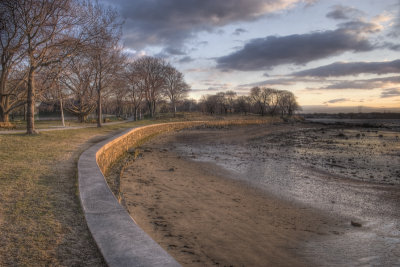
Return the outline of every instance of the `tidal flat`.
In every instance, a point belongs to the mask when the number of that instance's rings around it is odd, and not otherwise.
[[[121,191],[127,208],[137,223],[183,265],[188,266],[220,265],[225,266],[308,266],[329,266],[370,265],[391,266],[400,264],[400,133],[397,129],[383,128],[372,128],[304,123],[291,124],[257,125],[244,127],[196,128],[159,136],[139,148],[140,154],[139,158],[129,163],[121,175]]]

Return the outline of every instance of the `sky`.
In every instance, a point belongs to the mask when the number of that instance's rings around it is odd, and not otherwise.
[[[124,20],[122,42],[126,52],[135,57],[146,55],[164,58],[185,75],[185,79],[192,89],[189,97],[198,99],[203,95],[233,90],[240,95],[246,95],[253,86],[260,86],[292,91],[297,97],[298,102],[306,110],[314,107],[343,109],[354,106],[356,112],[363,108],[372,107],[378,109],[392,110],[400,107],[400,0],[199,0],[103,0],[117,9]]]

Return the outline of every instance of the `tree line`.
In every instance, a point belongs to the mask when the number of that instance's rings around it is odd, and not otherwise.
[[[78,117],[80,121],[84,121],[90,113],[96,111],[97,123],[100,128],[102,121],[103,102],[110,98],[115,99],[117,104],[129,102],[135,117],[144,102],[151,116],[155,114],[156,106],[161,98],[165,97],[170,100],[173,110],[176,111],[177,102],[185,96],[189,90],[189,86],[185,83],[183,75],[165,60],[151,57],[144,57],[133,60],[124,53],[120,43],[122,24],[116,11],[111,8],[89,0],[1,0],[0,5],[0,58],[1,62],[0,77],[0,122],[8,122],[10,113],[25,106],[28,134],[35,134],[35,104],[40,101],[59,101],[60,111],[66,110]]]
[[[297,103],[295,95],[291,92],[286,90],[281,90],[263,87],[253,87],[248,95],[244,95],[238,96],[236,92],[232,91],[220,92],[213,95],[207,95],[202,97],[199,103],[199,106],[202,111],[211,114],[218,114],[241,113],[246,114],[250,113],[259,114],[262,116],[267,115],[274,116],[278,115],[282,116],[286,115],[290,116],[294,114],[295,111],[300,110],[299,104]]]
[[[172,111],[174,115],[178,111],[200,111],[211,114],[246,113],[257,113],[262,115],[293,114],[299,107],[292,92],[273,89],[254,87],[248,96],[237,96],[235,92],[230,91],[204,96],[198,101],[186,99],[190,88],[184,79],[184,75],[163,59],[146,56],[133,59],[126,54],[120,44],[122,23],[116,10],[90,0],[1,0],[0,6],[0,122],[8,122],[10,114],[23,110],[26,118],[28,135],[35,133],[35,111],[37,103],[55,103],[61,113],[62,121],[64,126],[64,109],[84,123],[90,114],[95,113],[98,127],[102,125],[103,111],[120,116],[138,118],[144,111],[151,117],[155,116],[157,110]]]

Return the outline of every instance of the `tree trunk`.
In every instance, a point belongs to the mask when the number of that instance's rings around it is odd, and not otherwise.
[[[61,97],[60,100],[60,104],[61,118],[63,127],[65,127],[64,113],[63,110],[63,101]]]
[[[25,102],[24,107],[24,121],[27,121],[27,105]]]
[[[172,105],[174,106],[173,109],[174,114],[173,115],[174,119],[176,116],[177,108],[175,103]]]
[[[148,106],[150,114],[150,117],[153,118],[154,114],[153,110],[153,106],[152,101],[148,101]]]
[[[27,134],[37,134],[37,132],[35,129],[34,121],[35,103],[35,86],[34,73],[34,69],[31,68],[29,71],[27,89],[28,89],[27,94]]]
[[[78,115],[78,120],[80,123],[84,123],[86,121],[87,117],[87,115],[81,114]]]
[[[101,94],[101,90],[98,90],[98,95],[97,112],[97,127],[102,127],[102,111]]]
[[[9,112],[3,112],[3,111],[0,107],[0,122],[9,122]]]
[[[0,95],[0,104],[1,102],[0,111],[0,122],[9,122],[9,112],[8,107],[9,109],[9,99],[8,95]]]
[[[134,121],[137,121],[138,120],[137,115],[138,117],[138,108],[134,108]]]

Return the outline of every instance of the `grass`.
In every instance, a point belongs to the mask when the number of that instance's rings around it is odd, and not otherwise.
[[[92,145],[119,131],[136,126],[178,120],[204,120],[217,119],[213,117],[206,117],[199,115],[186,115],[177,119],[165,118],[157,120],[147,120],[107,126],[100,128],[88,128],[59,131],[43,132],[38,135],[31,136],[23,134],[0,135],[0,228],[0,266],[104,266],[105,264],[92,239],[81,210],[78,194],[77,179],[77,161],[81,153]]]
[[[141,121],[141,122],[107,126],[100,129],[94,128],[48,132],[44,132],[39,135],[29,136],[24,134],[0,135],[0,200],[2,204],[0,208],[0,266],[85,266],[90,265],[100,266],[104,265],[103,260],[92,240],[80,207],[77,188],[77,173],[76,166],[80,153],[93,144],[107,137],[110,133],[131,127],[155,122],[151,121]]]

